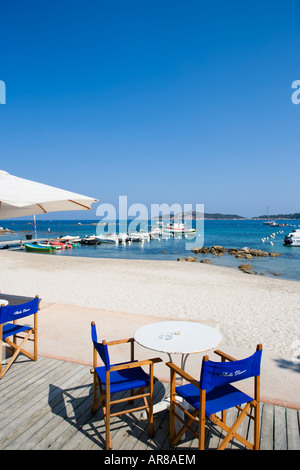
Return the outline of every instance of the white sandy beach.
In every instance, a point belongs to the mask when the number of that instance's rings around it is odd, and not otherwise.
[[[116,330],[115,338],[124,337],[119,330],[118,311],[128,315],[128,324],[126,334],[133,334],[136,327],[134,320],[146,316],[158,321],[162,318],[196,320],[218,327],[228,352],[238,348],[253,351],[257,343],[262,343],[265,352],[273,354],[285,363],[289,363],[292,371],[293,342],[299,339],[300,282],[249,275],[234,269],[205,264],[171,261],[152,261],[85,258],[1,251],[0,289],[2,293],[30,296],[38,294],[46,305],[57,304],[73,306],[72,315],[76,319],[76,312],[83,308],[98,309],[109,312],[106,317],[112,331]],[[295,370],[292,376],[298,379],[299,374]],[[46,337],[47,333],[41,331],[40,338]],[[291,400],[297,401],[294,395]],[[87,337],[88,345],[91,338]]]
[[[102,259],[55,256],[13,252],[1,252],[0,290],[4,293],[22,295],[39,295],[44,301],[126,312],[135,314],[176,319],[193,319],[218,324],[225,341],[234,346],[251,347],[259,342],[263,343],[265,348],[282,354],[291,354],[291,344],[299,338],[300,283],[296,282],[249,275],[234,269],[202,264],[172,261],[157,261]]]

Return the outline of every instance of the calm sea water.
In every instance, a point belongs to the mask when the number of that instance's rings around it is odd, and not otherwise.
[[[250,261],[254,270],[265,275],[274,277],[274,273],[278,273],[281,278],[296,280],[300,281],[300,247],[294,247],[290,248],[283,246],[284,236],[295,228],[299,228],[300,220],[281,221],[289,224],[289,227],[270,227],[257,220],[204,220],[204,234],[197,233],[193,246],[203,246],[221,245],[227,248],[238,248],[245,247],[262,249],[269,252],[273,251],[280,252],[281,256],[275,258],[265,257],[254,258]],[[186,257],[194,254],[190,250],[191,244],[186,245],[186,238],[171,238],[169,239],[156,239],[143,243],[134,243],[123,245],[102,244],[95,246],[81,246],[68,250],[63,250],[54,254],[45,254],[45,256],[69,256],[131,259],[162,260],[175,260],[179,257]],[[42,238],[55,238],[61,235],[83,236],[96,234],[97,226],[97,221],[37,221],[37,237]],[[33,222],[21,220],[7,221],[2,220],[1,225],[14,231],[14,233],[7,235],[1,235],[0,241],[24,238],[26,233],[33,233],[34,227]],[[244,261],[227,254],[223,256],[203,255],[198,254],[199,260],[205,257],[212,259],[213,264],[237,268]],[[98,225],[98,232],[113,232],[114,226]],[[263,243],[261,239],[268,236],[274,232],[276,236],[272,239],[274,246],[267,242]],[[145,221],[140,227],[142,231],[149,227]]]

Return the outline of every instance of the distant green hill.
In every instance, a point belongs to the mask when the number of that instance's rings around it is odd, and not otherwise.
[[[172,220],[180,221],[184,219],[184,220],[188,220],[203,219],[203,213],[194,211],[191,211],[187,212],[182,212],[175,215],[175,216],[167,214],[156,217],[153,217],[153,219],[157,219],[161,218],[163,220],[170,218]],[[233,214],[209,213],[211,214],[205,213],[204,214],[204,219],[245,219],[245,217]]]
[[[300,219],[300,213],[294,213],[292,214],[286,214],[268,215],[262,215],[255,218],[259,219],[268,219],[266,218],[273,219]]]

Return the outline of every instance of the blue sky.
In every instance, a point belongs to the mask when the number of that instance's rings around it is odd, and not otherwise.
[[[101,202],[117,205],[119,195],[128,195],[128,204],[141,203],[148,205],[156,203],[204,204],[206,212],[233,213],[249,217],[265,213],[268,205],[271,213],[299,212],[300,141],[299,136],[300,106],[292,103],[292,81],[300,79],[300,54],[299,1],[229,1],[110,0],[78,1],[2,0],[0,7],[0,79],[6,83],[6,105],[0,105],[0,168],[19,176],[95,197]],[[77,217],[91,217],[91,213],[79,212]]]

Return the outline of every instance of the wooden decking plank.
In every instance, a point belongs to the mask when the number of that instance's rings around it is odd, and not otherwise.
[[[82,374],[82,376],[77,376],[78,378],[75,385],[71,389],[72,391],[70,395],[70,390],[62,390],[62,399],[55,407],[51,408],[51,419],[36,433],[35,433],[33,445],[30,447],[34,450],[53,449],[59,449],[66,438],[76,432],[76,426],[79,426],[83,424],[82,417],[87,409],[90,409],[90,403],[91,403],[88,391],[90,390],[90,383],[87,384],[86,374]]]
[[[246,416],[241,423],[236,432],[242,437],[247,440],[252,444],[254,444],[254,435],[250,433],[249,432],[250,423],[253,422],[251,418]],[[229,444],[227,448],[230,449],[244,449],[247,447],[235,438],[233,438]],[[236,413],[238,414],[234,417],[236,419],[240,413]],[[233,422],[228,423],[227,424],[232,426]],[[251,408],[249,413],[253,412],[253,409]]]
[[[286,410],[287,424],[287,449],[290,450],[300,450],[300,445],[299,420],[299,416],[300,412],[296,410],[287,408]]]
[[[39,370],[44,367],[45,362],[47,362],[48,358],[43,358],[43,360],[33,361],[24,362],[14,363],[4,376],[0,381],[1,396],[5,394],[7,396],[15,390],[20,387],[24,386],[25,375],[23,371],[26,370],[26,384],[32,375],[34,375]],[[0,397],[0,404],[3,398]]]
[[[88,450],[95,444],[97,448],[105,448],[105,427],[101,408],[94,414],[92,414],[92,406],[93,402],[92,389],[86,397],[87,401],[86,406],[81,418],[80,423],[75,419],[71,423],[73,430],[72,435],[60,443],[60,450]],[[125,392],[116,395],[121,399],[125,394]],[[102,433],[98,431],[99,426],[103,428]],[[117,405],[113,405],[112,410],[115,410]]]
[[[137,441],[135,435],[142,436],[146,435],[148,439],[148,418],[140,420],[141,410],[133,413],[127,413],[121,416],[116,418],[122,424],[119,432],[112,434],[113,448],[119,449],[121,448],[132,449]],[[154,402],[160,399],[159,397],[162,387],[160,382],[157,382],[154,387]],[[142,399],[140,399],[134,403],[137,407],[143,405]],[[136,434],[134,434],[134,438],[130,439],[133,435],[133,429],[135,429]],[[121,408],[126,409],[127,405],[126,405]],[[124,448],[124,442],[126,443]]]
[[[105,428],[105,424],[103,416],[102,408],[100,408],[90,421],[90,425],[92,426],[93,439],[92,442],[88,436],[82,440],[77,449],[84,450],[92,450],[105,449],[105,441],[106,437]],[[111,438],[113,447],[113,449],[116,449],[115,437],[126,427],[126,414],[121,416],[116,416],[111,418],[110,423]],[[122,411],[127,407],[128,407],[127,402],[123,402],[113,405],[111,408],[111,413]],[[128,392],[121,392],[123,393],[118,393],[113,396],[114,401],[128,396]]]
[[[20,354],[0,381],[0,385],[3,390],[9,386],[17,380],[22,379],[22,375],[20,378],[20,373],[21,369],[26,368],[27,373],[29,373],[30,369],[44,362],[50,360],[47,358],[42,356],[38,356],[38,360],[34,361],[28,358],[24,354]],[[3,361],[3,369],[7,361]]]
[[[105,448],[105,429],[102,411],[98,411],[94,416],[91,415],[92,399],[92,381],[88,366],[46,358],[34,362],[20,357],[0,382],[0,449],[96,449],[100,450]],[[154,415],[155,437],[150,440],[148,436],[148,421],[140,418],[140,411],[111,418],[113,450],[169,450],[169,410],[165,410]],[[299,411],[266,403],[261,403],[261,414],[260,448],[273,450],[300,450]],[[206,427],[207,436],[206,449],[216,448],[219,443],[220,435],[217,427],[209,425],[207,420]],[[253,420],[246,418],[238,430],[246,439],[253,440]],[[173,450],[197,449],[197,440],[188,432],[186,438]],[[168,390],[169,384],[159,384],[155,388],[155,401],[162,399],[161,389]],[[242,448],[241,444],[233,440],[228,447],[234,450]],[[235,416],[229,412],[227,418],[228,425]],[[118,405],[123,409],[128,406],[126,402]]]
[[[44,406],[37,410],[30,423],[22,433],[22,445],[18,442],[18,449],[33,449],[42,438],[56,426],[58,421],[60,421],[59,416],[53,413],[53,409],[56,407],[57,412],[63,409],[65,405],[61,391],[62,389],[57,382],[56,386],[52,387],[52,383],[48,385],[48,390],[45,394],[45,400],[47,397],[47,405],[44,399]],[[80,376],[86,374],[83,368],[77,368],[71,372],[71,376],[67,382],[64,380],[61,385],[65,387],[67,383],[73,384],[76,377],[78,382]],[[47,449],[46,445],[44,448]]]
[[[4,402],[5,407],[7,401],[10,397],[14,397],[18,393],[22,392],[22,390],[30,388],[35,382],[39,376],[47,375],[47,369],[57,367],[53,362],[44,361],[46,362],[40,363],[39,362],[33,363],[37,367],[33,367],[33,364],[30,364],[31,367],[28,368],[28,373],[20,368],[19,373],[16,379],[14,384],[13,380],[10,385],[3,390],[3,400],[1,397],[1,407]],[[1,389],[1,383],[0,385],[0,391]]]
[[[27,407],[19,417],[16,416],[12,422],[5,427],[6,438],[0,444],[0,448],[4,445],[8,445],[7,442],[8,439],[12,448],[20,448],[23,442],[27,441],[29,437],[35,430],[43,425],[43,420],[47,420],[51,418],[51,412],[49,406],[49,401],[55,402],[59,402],[60,398],[56,390],[49,391],[49,380],[50,380],[56,377],[58,382],[63,386],[68,379],[73,381],[74,377],[74,365],[69,363],[70,369],[65,370],[63,366],[64,364],[60,362],[63,372],[59,378],[57,378],[57,371],[54,376],[48,376],[48,381],[45,381],[43,389],[38,396],[34,396],[31,402],[31,406]]]
[[[21,390],[17,391],[14,397],[10,398],[6,403],[7,406],[1,412],[2,422],[3,424],[10,420],[11,409],[15,407],[15,397],[18,396],[18,406],[14,412],[15,419],[20,415],[24,414],[28,408],[33,409],[33,405],[37,402],[41,404],[40,400],[43,400],[45,394],[44,390],[48,385],[49,381],[49,377],[58,376],[62,376],[67,373],[71,370],[71,366],[67,363],[59,363],[53,365],[54,367],[49,367],[45,373],[41,376],[40,376],[36,383],[34,382]]]
[[[262,417],[260,433],[260,450],[273,450],[274,446],[274,435],[273,437],[274,429],[274,406],[268,403],[264,403],[262,407]]]
[[[157,449],[157,440],[159,437],[160,431],[161,415],[165,412],[154,413],[154,419],[153,419],[155,434],[152,439],[149,438],[148,429],[148,418],[140,420],[140,412],[136,412],[131,414],[132,418],[131,421],[131,425],[128,430],[126,434],[126,439],[123,439],[123,442],[119,444],[118,449],[128,449],[138,450],[151,448]],[[154,404],[159,402],[167,396],[169,392],[169,384],[164,384],[161,382],[157,382],[154,387]]]
[[[277,406],[275,407],[274,408],[274,450],[286,450],[287,448],[287,443],[286,420],[286,408]]]
[[[38,390],[42,387],[45,382],[48,382],[49,378],[49,374],[53,374],[56,370],[60,370],[62,367],[66,368],[70,367],[68,363],[62,364],[58,363],[53,363],[44,369],[40,369],[36,371],[36,375],[29,380],[22,384],[20,388],[16,387],[8,396],[4,394],[3,398],[3,402],[1,403],[0,410],[3,420],[7,413],[9,414],[9,407],[15,405],[15,397],[18,393],[18,411],[19,413],[23,403],[27,403],[30,407],[30,401],[38,394]],[[31,395],[33,398],[28,399]]]

